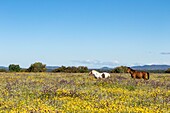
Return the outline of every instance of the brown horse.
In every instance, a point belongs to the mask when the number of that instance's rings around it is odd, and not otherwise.
[[[147,72],[142,72],[134,70],[129,67],[127,69],[128,74],[129,73],[130,73],[132,78],[140,79],[143,78],[144,80],[148,80],[149,78],[149,73]]]

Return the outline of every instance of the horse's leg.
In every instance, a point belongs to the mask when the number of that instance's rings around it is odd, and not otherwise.
[[[146,79],[146,75],[144,74],[143,73],[142,77],[145,81]]]
[[[133,76],[131,77],[135,79],[136,77],[136,75],[135,74],[130,75]]]

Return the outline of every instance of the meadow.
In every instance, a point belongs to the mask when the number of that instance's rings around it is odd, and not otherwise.
[[[106,79],[96,79],[92,76],[88,76],[88,73],[0,73],[0,113],[63,113],[170,113],[170,74],[150,74],[150,80],[136,79],[132,79],[129,74],[118,74],[112,73],[110,78]]]

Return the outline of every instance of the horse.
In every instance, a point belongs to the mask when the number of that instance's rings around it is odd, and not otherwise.
[[[138,71],[134,70],[129,67],[127,67],[127,72],[130,73],[132,78],[140,79],[143,78],[144,80],[148,80],[149,78],[149,73],[147,72],[142,71]]]
[[[97,72],[99,71],[93,70],[89,73],[89,75],[93,75],[96,79],[106,78],[110,77],[110,74],[106,72],[101,73]]]

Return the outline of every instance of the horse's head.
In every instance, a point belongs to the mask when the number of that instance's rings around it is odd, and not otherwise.
[[[90,76],[93,74],[91,70],[89,73],[89,77]]]
[[[131,68],[129,67],[127,67],[127,73],[130,73],[131,72]]]
[[[90,71],[89,75],[93,75],[97,72],[95,70],[91,70],[93,71]]]

